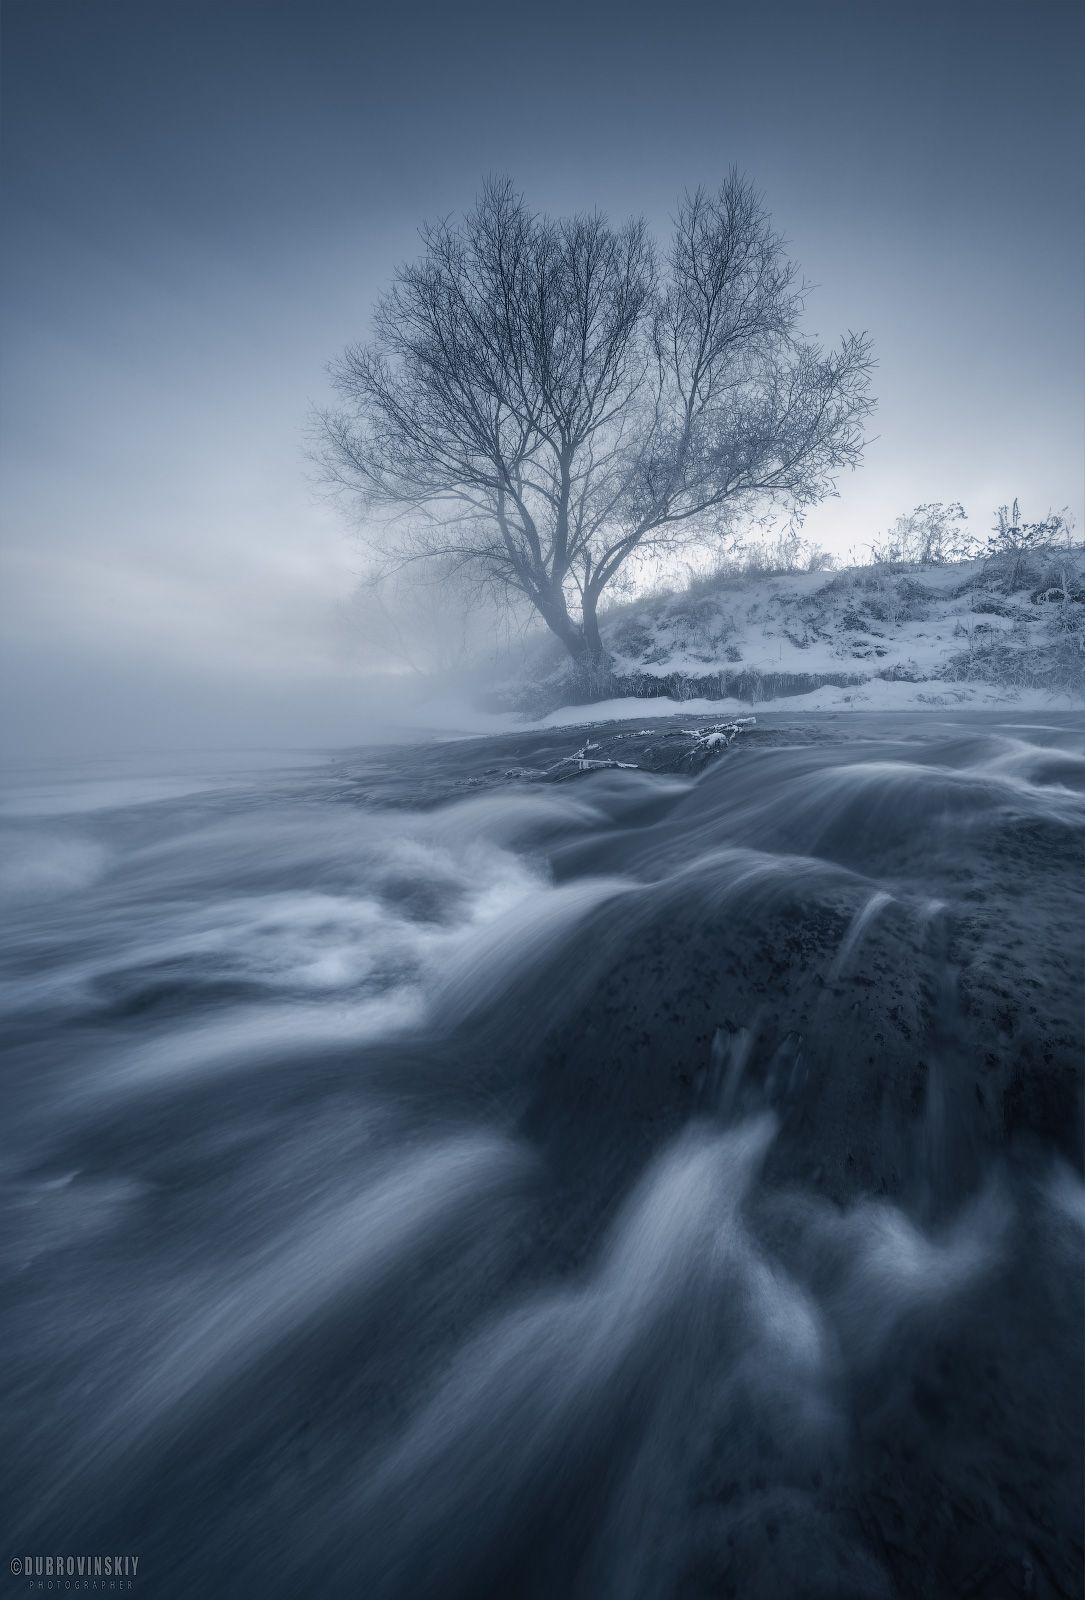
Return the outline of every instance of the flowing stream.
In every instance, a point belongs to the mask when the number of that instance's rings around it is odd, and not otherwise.
[[[136,1552],[145,1594],[479,1597],[823,1597],[1081,1595],[1082,1285],[1085,1233],[1081,1116],[1085,739],[1079,718],[1005,715],[768,716],[693,772],[679,755],[638,770],[668,724],[649,718],[626,747],[630,766],[579,772],[583,731],[450,741],[309,757],[122,763],[11,775],[0,804],[5,1137],[1,1161],[5,1446],[0,1473],[10,1553]]]

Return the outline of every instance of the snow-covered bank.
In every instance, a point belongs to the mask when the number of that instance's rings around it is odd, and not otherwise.
[[[567,662],[554,642],[541,642],[490,705],[514,713],[508,727],[591,721],[664,712],[663,707],[695,713],[744,712],[768,702],[782,710],[869,709],[969,706],[1073,707],[1085,688],[1085,552],[1075,550],[1017,553],[968,562],[912,568],[864,567],[839,572],[744,576],[645,599],[611,612],[602,625],[614,694],[593,700],[569,676]]]
[[[940,709],[961,707],[1036,710],[1073,710],[1079,703],[1069,696],[1052,695],[1036,690],[1015,691],[983,683],[896,682],[872,679],[857,687],[841,688],[827,685],[805,694],[773,698],[767,707],[775,711],[793,713],[833,710],[913,710],[928,707]],[[766,709],[766,702],[734,699],[711,700],[701,696],[690,700],[627,697],[558,709],[533,724],[512,717],[506,724],[511,727],[538,726],[565,726],[613,720],[641,720],[684,714],[715,717]],[[488,725],[496,727],[496,717]]]
[[[1012,690],[984,683],[895,682],[873,679],[853,688],[826,686],[811,692],[763,701],[656,696],[650,699],[632,696],[561,707],[535,719],[516,712],[488,712],[457,702],[428,702],[416,728],[437,742],[484,735],[592,725],[608,722],[629,722],[646,729],[675,716],[692,716],[714,720],[768,711],[791,716],[805,713],[976,709],[1063,712],[1080,710],[1082,704],[1071,696],[1049,694],[1039,690]],[[405,736],[402,725],[397,730],[399,740]]]
[[[1026,690],[1017,691],[981,683],[895,682],[873,679],[853,688],[826,686],[809,693],[775,698],[770,702],[698,697],[681,700],[659,695],[650,699],[632,696],[557,708],[543,717],[532,718],[513,712],[490,713],[460,706],[450,711],[445,737],[586,725],[617,720],[644,724],[678,715],[718,718],[767,710],[791,714],[807,712],[945,709],[961,708],[1066,711],[1080,707],[1073,697]]]

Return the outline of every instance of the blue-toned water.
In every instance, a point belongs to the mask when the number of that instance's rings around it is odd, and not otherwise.
[[[592,732],[603,753],[633,764],[569,776],[583,730],[306,756],[196,757],[11,773],[0,796],[4,1138],[1,1164],[5,1447],[0,1468],[9,1554],[136,1552],[143,1593],[509,1597],[1076,1595],[1081,1593],[1082,1324],[1081,1005],[1085,738],[1078,718],[1006,715],[764,718],[697,770],[658,718],[632,739]]]

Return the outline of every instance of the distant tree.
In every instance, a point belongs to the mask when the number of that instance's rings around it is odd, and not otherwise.
[[[328,481],[361,512],[386,568],[441,557],[503,595],[524,595],[580,666],[605,662],[598,622],[600,597],[634,556],[668,556],[684,546],[723,538],[738,515],[768,503],[800,510],[834,492],[837,473],[861,460],[873,362],[867,336],[849,334],[826,353],[798,330],[805,290],[751,182],[732,172],[715,195],[698,189],[679,203],[670,250],[661,263],[641,219],[615,229],[599,214],[554,218],[533,214],[508,180],[490,181],[467,217],[425,226],[421,259],[400,268],[376,307],[373,342],[349,347],[330,369],[340,404],[318,415],[319,455]]]
[[[368,642],[401,667],[423,678],[462,670],[477,652],[508,643],[527,606],[523,601],[518,611],[492,608],[475,585],[468,584],[448,559],[435,558],[433,562],[396,570],[360,582],[352,598],[351,612],[355,625],[362,629]]]
[[[873,543],[870,554],[875,562],[929,565],[961,561],[977,553],[977,540],[963,525],[968,516],[960,502],[919,504],[909,513],[898,517],[890,530]]]

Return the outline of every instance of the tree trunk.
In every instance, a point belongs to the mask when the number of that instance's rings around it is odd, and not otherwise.
[[[559,609],[548,606],[544,607],[540,605],[539,610],[550,631],[562,642],[573,661],[579,664],[583,659],[585,648],[582,631],[563,607]]]
[[[590,590],[583,596],[582,613],[583,620],[581,630],[584,649],[595,668],[602,669],[607,665],[608,659],[602,642],[597,615],[597,598]]]
[[[569,614],[563,591],[559,589],[536,602],[540,613],[551,632],[560,639],[579,671],[585,674],[606,671],[607,659],[602,643],[596,612],[597,601],[594,596],[584,598],[583,621],[578,625]]]

